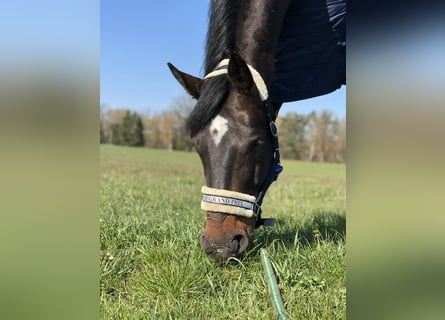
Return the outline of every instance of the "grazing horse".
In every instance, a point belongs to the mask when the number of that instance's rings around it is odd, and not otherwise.
[[[293,101],[331,92],[344,83],[344,61],[336,48],[343,46],[337,35],[340,26],[338,16],[343,21],[344,8],[334,5],[345,1],[331,0],[246,0],[242,1],[226,0],[212,0],[210,8],[210,15],[206,46],[205,75],[203,79],[182,72],[169,63],[169,67],[176,79],[197,102],[187,121],[192,140],[202,162],[206,183],[202,188],[203,197],[200,207],[207,212],[206,224],[201,237],[201,245],[205,252],[217,261],[240,256],[250,244],[256,227],[273,224],[273,219],[261,219],[261,204],[266,191],[281,171],[277,132],[274,121],[283,102]],[[313,68],[325,57],[325,68],[319,72]],[[306,62],[289,64],[287,60],[289,55]],[[295,32],[285,26],[304,23]],[[304,50],[298,50],[298,46],[307,41]],[[330,53],[323,55],[330,48]],[[289,90],[289,83],[293,84]],[[307,75],[306,79],[300,76]]]

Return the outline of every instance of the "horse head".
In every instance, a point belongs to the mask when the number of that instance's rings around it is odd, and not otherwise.
[[[229,59],[225,60],[203,79],[195,77],[180,71],[172,65],[168,64],[174,76],[189,94],[196,99],[197,103],[187,122],[195,148],[199,155],[203,166],[206,184],[202,189],[203,197],[201,208],[207,211],[206,223],[201,238],[201,246],[208,255],[218,261],[222,261],[232,257],[239,257],[252,242],[255,227],[261,225],[261,204],[265,191],[281,169],[279,162],[278,144],[275,126],[273,122],[277,110],[267,101],[267,91],[260,75],[237,54],[231,54]]]

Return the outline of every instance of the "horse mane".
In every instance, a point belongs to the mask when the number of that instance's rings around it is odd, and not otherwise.
[[[205,67],[205,73],[207,74],[211,72],[221,60],[228,57],[234,48],[236,28],[241,1],[227,0],[212,0],[209,12],[209,24],[206,42]],[[221,77],[217,77],[208,79],[204,91],[203,89],[197,103],[190,115],[187,121],[186,125],[192,136],[196,135],[199,131],[203,130],[210,120],[214,118],[220,111],[228,95],[230,89],[230,85],[227,77]]]
[[[234,50],[237,21],[240,10],[240,5],[241,1],[227,0],[212,0],[209,12],[209,25],[207,34],[205,63],[205,72],[206,74],[210,73],[221,60],[228,57],[228,55]]]

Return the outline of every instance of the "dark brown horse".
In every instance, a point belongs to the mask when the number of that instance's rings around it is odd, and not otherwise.
[[[191,96],[198,101],[187,122],[194,144],[203,164],[206,183],[202,190],[203,196],[201,207],[207,211],[206,225],[201,238],[201,244],[206,253],[218,261],[240,256],[250,244],[256,227],[270,221],[261,219],[261,205],[265,192],[280,171],[277,134],[274,122],[283,101],[269,101],[269,88],[274,76],[275,53],[286,14],[290,5],[298,1],[278,0],[247,0],[241,1],[215,0],[211,2],[209,27],[206,46],[205,75],[203,79],[181,72],[172,65],[168,64],[174,76]]]

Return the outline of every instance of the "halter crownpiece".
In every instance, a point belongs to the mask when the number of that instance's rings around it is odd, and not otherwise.
[[[200,208],[206,211],[218,212],[246,217],[250,218],[255,216],[256,222],[256,227],[262,225],[269,226],[273,226],[275,222],[274,218],[264,219],[261,218],[261,205],[266,192],[272,182],[276,180],[283,169],[280,163],[280,156],[277,130],[271,110],[270,104],[267,100],[268,96],[267,86],[258,71],[248,64],[247,64],[262,101],[263,101],[266,114],[272,139],[273,153],[273,160],[267,176],[264,181],[257,197],[247,194],[223,189],[219,189],[203,186],[201,190],[203,194]],[[228,73],[228,69],[229,59],[224,59],[216,66],[214,70],[205,76],[204,79],[223,75]]]
[[[248,64],[247,65],[248,67],[252,76],[254,82],[260,95],[261,101],[266,101],[268,98],[268,92],[267,87],[263,79],[258,71],[252,66]],[[205,76],[204,79],[208,79],[209,78],[214,77],[228,73],[228,67],[230,60],[231,59],[222,59],[217,65],[214,70]]]

